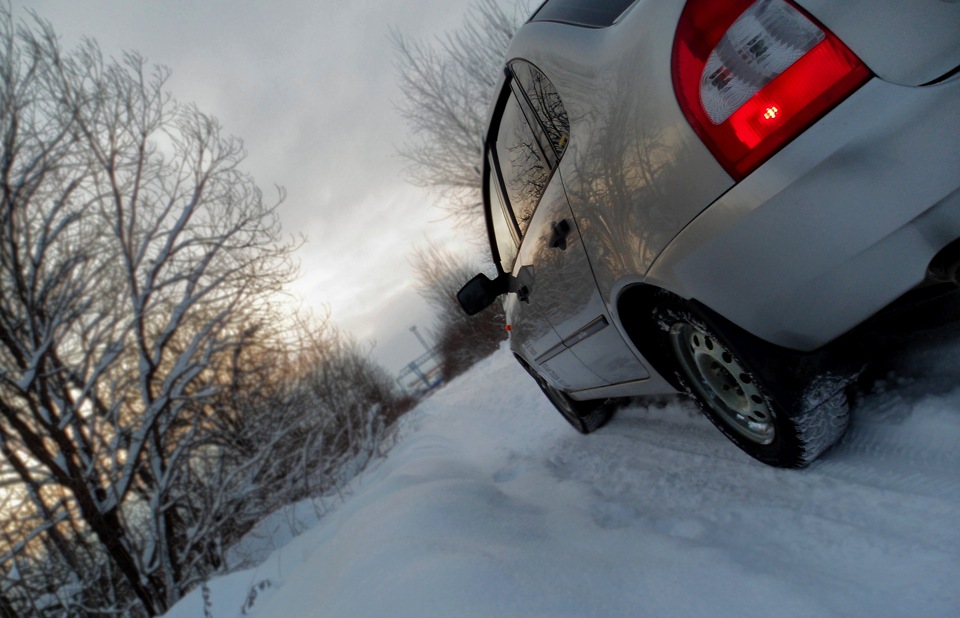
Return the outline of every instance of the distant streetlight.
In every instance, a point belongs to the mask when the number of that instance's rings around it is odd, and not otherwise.
[[[417,331],[417,327],[415,325],[410,327],[410,331],[415,335],[422,345],[423,345],[427,352],[431,352],[432,350],[422,335]]]

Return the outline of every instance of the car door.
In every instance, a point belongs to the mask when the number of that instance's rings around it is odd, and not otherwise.
[[[569,124],[555,88],[535,66],[515,60],[498,113],[499,119],[487,164],[492,171],[490,195],[505,214],[503,225],[520,245],[511,268],[514,279],[505,305],[514,343],[521,350],[524,358],[566,391],[580,390],[647,377],[647,372],[628,349],[604,310],[578,229],[556,169],[568,139]]]
[[[509,292],[504,305],[513,348],[533,367],[558,387],[568,390],[588,388],[604,384],[603,380],[593,373],[566,348],[551,325],[549,314],[555,310],[555,299],[549,298],[549,292],[558,288],[550,284],[550,270],[541,273],[542,251],[532,237],[526,234],[533,222],[535,230],[542,226],[540,221],[552,209],[546,205],[566,204],[557,200],[557,185],[550,185],[551,169],[540,148],[522,110],[516,93],[508,79],[494,122],[492,143],[488,145],[486,197],[492,234],[501,269],[512,274]]]

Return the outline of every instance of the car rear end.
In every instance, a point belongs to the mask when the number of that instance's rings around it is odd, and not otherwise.
[[[544,7],[586,6],[576,19],[544,10],[521,30],[508,51],[507,63],[521,58],[538,67],[556,86],[570,121],[569,142],[556,170],[580,234],[594,281],[612,322],[650,371],[632,381],[564,392],[573,401],[611,396],[656,394],[666,378],[674,387],[705,386],[697,397],[710,419],[748,454],[773,465],[805,465],[842,434],[847,417],[839,396],[845,380],[820,380],[795,366],[830,354],[813,354],[912,289],[939,279],[955,278],[960,266],[960,58],[957,39],[960,3],[822,2],[815,0],[636,0],[607,25],[590,24],[589,6],[577,0],[551,0]],[[735,431],[750,423],[776,426],[771,441]],[[737,409],[720,391],[744,397],[751,383],[763,386]],[[586,337],[573,352],[599,345]],[[768,406],[754,418],[753,404]],[[557,300],[564,308],[576,298]]]
[[[942,255],[948,260],[957,252],[947,249],[960,233],[960,3],[804,2],[802,7],[779,0],[744,1],[745,11],[718,35],[715,16],[700,28],[696,11],[717,12],[716,2],[688,1],[678,29],[673,71],[679,102],[692,126],[737,183],[688,225],[656,260],[646,279],[698,300],[761,338],[793,349],[812,350],[822,346],[930,277],[928,267]],[[703,64],[684,62],[685,38],[695,42],[705,36],[712,45]],[[772,78],[742,57],[773,48],[785,58],[765,59],[774,69]],[[733,83],[732,93],[715,91],[722,83]],[[684,69],[694,75],[684,81]]]

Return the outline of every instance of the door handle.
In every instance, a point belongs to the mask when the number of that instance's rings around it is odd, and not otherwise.
[[[516,295],[521,302],[529,303],[529,298],[530,292],[529,288],[525,285],[521,285],[516,291]]]
[[[552,233],[549,245],[552,248],[556,248],[562,251],[566,249],[566,239],[572,228],[567,220],[564,219],[560,221],[552,223]]]

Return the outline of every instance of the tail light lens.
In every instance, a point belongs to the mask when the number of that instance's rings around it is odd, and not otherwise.
[[[698,135],[730,175],[739,181],[868,80],[872,74],[845,45],[824,27],[786,0],[690,0],[682,13],[675,38],[672,61],[674,87],[681,109]]]

